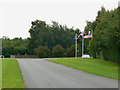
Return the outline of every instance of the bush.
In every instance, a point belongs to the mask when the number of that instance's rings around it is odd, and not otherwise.
[[[44,46],[41,46],[35,49],[35,51],[36,55],[41,58],[45,58],[49,57],[50,53],[50,49],[48,47]]]
[[[66,51],[66,56],[69,57],[74,57],[74,50],[71,48],[67,48]]]
[[[52,54],[53,57],[63,57],[64,55],[64,49],[65,48],[61,47],[61,45],[57,45],[53,47]]]

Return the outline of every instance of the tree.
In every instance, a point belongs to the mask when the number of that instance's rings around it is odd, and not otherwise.
[[[94,57],[97,58],[95,57],[99,58],[102,58],[106,60],[112,60],[110,61],[120,62],[118,56],[119,50],[118,52],[119,40],[119,34],[118,19],[119,21],[118,14],[118,8],[110,11],[107,10],[107,12],[103,6],[99,12],[98,10],[98,14],[95,21],[91,22],[91,26],[93,30],[92,29],[93,33],[93,37],[92,40],[89,41],[89,46],[87,45],[89,49],[90,54]],[[86,27],[88,27],[87,25]]]
[[[9,40],[11,39],[2,39],[2,54],[6,57],[10,57],[10,55],[17,55],[18,53],[22,55],[26,54],[30,54],[30,52],[27,47],[27,41],[29,40],[25,39],[24,39],[16,37],[16,38]]]
[[[28,42],[29,40],[28,44],[29,50],[31,50],[33,53],[34,55],[34,49],[40,46],[47,46],[51,51],[53,47],[57,45],[61,45],[62,47],[66,49],[67,48],[71,46],[72,44],[72,40],[75,34],[76,31],[77,33],[81,30],[77,29],[75,30],[72,28],[67,28],[67,26],[65,25],[60,25],[58,22],[52,21],[52,25],[46,24],[46,22],[45,21],[37,20],[35,21],[34,21],[31,23],[32,25],[29,31],[30,33],[30,38],[28,38]]]

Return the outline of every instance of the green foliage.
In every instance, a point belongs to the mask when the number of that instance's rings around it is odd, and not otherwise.
[[[41,46],[35,49],[35,51],[37,56],[41,58],[45,58],[49,57],[50,53],[50,49],[48,47],[44,46]]]
[[[119,58],[118,57],[118,53],[119,53],[118,49],[119,43],[119,30],[120,32],[118,25],[118,8],[110,11],[106,11],[104,7],[103,6],[99,12],[98,10],[98,14],[95,21],[91,22],[89,22],[92,30],[90,31],[93,32],[93,36],[92,40],[87,41],[89,42],[89,46],[87,46],[89,50],[89,52],[93,57],[102,58],[102,57],[106,60],[112,60],[110,61],[120,62]],[[87,32],[87,29],[84,30]],[[88,26],[87,24],[86,29]]]
[[[60,25],[58,22],[52,21],[52,25],[46,24],[46,22],[45,21],[37,20],[31,23],[32,25],[29,31],[30,35],[30,37],[26,39],[19,38],[17,37],[13,39],[9,40],[11,39],[3,39],[3,55],[6,57],[10,57],[8,56],[13,55],[22,54],[20,55],[29,54],[33,54],[31,55],[37,54],[35,49],[38,48],[40,47],[38,46],[45,46],[49,48],[50,49],[50,53],[52,56],[52,51],[53,47],[57,45],[61,45],[65,50],[68,48],[70,48],[73,43],[72,42],[73,38],[75,35],[75,33],[79,34],[80,30],[78,28],[74,30],[72,26],[72,28],[69,28],[65,25]],[[78,41],[79,44],[81,44],[81,38],[79,38]],[[62,56],[64,55],[59,55]]]
[[[55,57],[63,57],[64,55],[64,49],[61,45],[57,45],[53,47],[52,52],[52,56]]]
[[[29,51],[30,49],[33,53],[34,54],[35,54],[34,49],[39,47],[40,46],[45,46],[49,48],[50,50],[50,54],[54,56],[52,57],[63,57],[64,55],[64,51],[61,47],[60,49],[61,49],[59,52],[59,48],[57,48],[53,49],[53,47],[58,45],[60,48],[60,46],[64,48],[65,50],[67,49],[67,56],[69,56],[71,55],[68,55],[68,50],[67,48],[70,48],[72,44],[73,37],[75,36],[75,33],[79,34],[80,30],[78,28],[74,30],[72,26],[72,28],[67,28],[67,26],[65,25],[60,25],[58,22],[52,21],[52,25],[46,24],[46,22],[45,21],[37,20],[35,21],[34,22],[33,20],[32,25],[29,31],[30,33],[30,38],[28,38],[28,45]],[[82,38],[78,39],[78,44],[79,42],[81,46],[81,39]],[[73,51],[72,53],[74,53],[73,48],[72,51]],[[75,56],[73,54],[71,56]],[[58,53],[59,55],[56,54]],[[80,49],[79,51],[81,51]]]
[[[28,42],[29,40],[28,45],[29,49],[34,52],[34,49],[40,46],[47,46],[51,51],[53,47],[57,45],[61,45],[62,47],[66,49],[67,48],[69,48],[72,44],[72,40],[75,34],[75,33],[79,33],[80,30],[78,29],[74,30],[73,28],[67,28],[67,26],[65,25],[61,25],[58,23],[54,21],[52,21],[52,25],[46,24],[46,22],[45,21],[37,20],[33,22],[32,21],[32,25],[29,31],[30,33],[30,38],[28,38]]]
[[[74,49],[70,48],[67,48],[65,54],[65,56],[70,57],[74,57],[74,51],[75,53]]]
[[[6,57],[10,57],[10,55],[15,55],[19,54],[23,55],[26,54],[30,54],[30,52],[27,47],[27,39],[18,38],[14,38],[14,39],[9,40],[11,39],[3,39],[2,42],[2,54]]]

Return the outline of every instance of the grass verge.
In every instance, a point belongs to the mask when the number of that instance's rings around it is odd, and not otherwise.
[[[21,74],[20,68],[19,68],[17,60],[13,59],[2,59],[2,88],[25,88],[24,82],[22,77]]]
[[[59,64],[60,64],[73,68],[87,72],[93,74],[106,77],[116,79],[118,79],[118,64],[113,62],[108,61],[99,59],[90,59],[76,58],[78,59],[72,58],[63,58],[59,59],[47,59],[45,60],[53,62]]]
[[[2,59],[0,59],[0,90],[2,89]]]

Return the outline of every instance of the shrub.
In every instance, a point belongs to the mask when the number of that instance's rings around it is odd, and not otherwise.
[[[52,54],[53,57],[63,57],[64,55],[64,49],[61,45],[57,45],[53,47]]]
[[[67,48],[66,51],[66,56],[69,57],[74,57],[74,49],[71,48]]]
[[[35,49],[35,51],[36,55],[41,58],[45,58],[49,57],[50,53],[50,49],[48,47],[44,46],[41,46]]]

